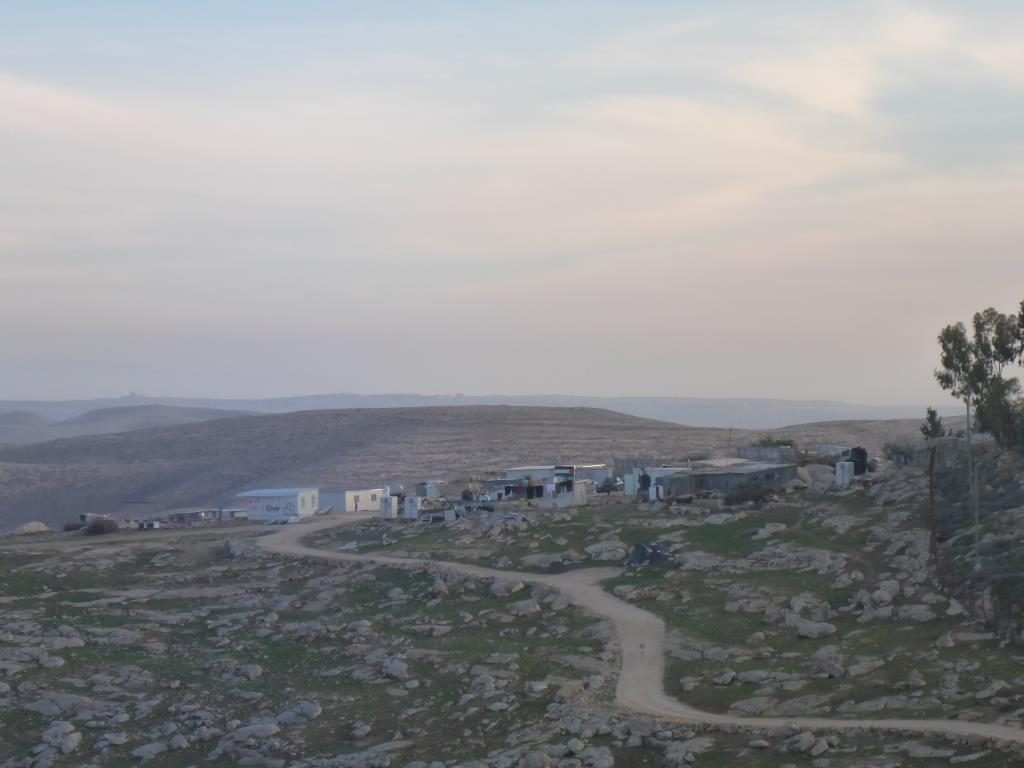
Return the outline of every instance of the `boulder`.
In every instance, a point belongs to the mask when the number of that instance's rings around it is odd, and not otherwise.
[[[511,581],[503,579],[497,579],[492,582],[490,589],[491,593],[497,597],[507,597],[520,591],[525,588],[524,583],[517,581]]]
[[[922,604],[900,605],[896,610],[896,617],[901,620],[907,620],[919,623],[931,622],[939,617],[926,605]]]
[[[14,529],[14,535],[28,535],[49,532],[51,529],[42,522],[32,521],[23,524]]]
[[[832,635],[836,633],[837,629],[833,624],[825,622],[818,622],[800,619],[796,624],[796,628],[798,637],[810,639],[816,639]]]
[[[786,746],[792,751],[800,753],[808,753],[814,748],[818,740],[814,733],[809,731],[805,731],[792,737],[786,741]]]
[[[623,542],[613,539],[598,542],[589,546],[585,547],[584,552],[591,557],[595,559],[604,561],[623,560],[627,555],[627,547]]]
[[[157,756],[168,750],[168,744],[163,741],[157,741],[143,745],[132,750],[131,755],[136,758],[145,761]]]
[[[955,750],[946,748],[937,748],[918,742],[903,742],[899,748],[909,757],[917,759],[930,758],[948,758],[955,755]]]
[[[727,669],[720,674],[713,678],[713,684],[720,686],[729,686],[736,678],[736,672],[732,670]]]
[[[514,616],[521,617],[532,615],[540,612],[541,608],[536,599],[531,598],[513,603],[509,608],[509,612]]]
[[[384,675],[395,680],[407,680],[409,677],[408,667],[407,663],[397,658],[391,658],[384,661],[381,666],[381,670]]]
[[[843,678],[846,674],[846,669],[844,665],[845,658],[837,646],[828,645],[820,648],[812,655],[809,661],[809,665],[812,671],[817,677],[832,678]]]

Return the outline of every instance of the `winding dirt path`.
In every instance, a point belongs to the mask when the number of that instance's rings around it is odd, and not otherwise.
[[[866,730],[983,737],[989,739],[1024,744],[1024,728],[974,722],[924,719],[858,719],[741,717],[704,712],[680,702],[668,695],[663,687],[665,625],[660,618],[612,595],[600,586],[600,582],[619,574],[620,570],[612,568],[579,569],[559,574],[542,574],[499,570],[467,564],[426,559],[357,554],[312,548],[301,542],[305,537],[318,531],[352,522],[358,518],[347,516],[309,524],[283,527],[274,534],[258,539],[260,546],[271,553],[336,561],[364,561],[401,568],[429,567],[489,579],[515,580],[546,585],[558,589],[575,604],[612,622],[621,648],[622,664],[616,688],[616,703],[625,710],[673,721],[761,729],[793,728],[834,731]]]

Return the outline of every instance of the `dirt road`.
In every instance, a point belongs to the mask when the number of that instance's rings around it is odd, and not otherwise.
[[[365,561],[402,568],[418,568],[423,566],[491,579],[495,578],[542,584],[558,589],[579,606],[611,621],[621,648],[622,664],[616,688],[616,703],[623,709],[663,719],[684,722],[756,728],[794,728],[835,731],[866,730],[973,736],[1024,744],[1024,729],[1000,725],[962,721],[902,719],[756,718],[709,713],[688,706],[670,697],[663,687],[665,626],[660,618],[613,596],[600,586],[600,582],[618,574],[618,569],[606,568],[581,569],[559,574],[542,574],[506,571],[459,563],[340,552],[311,548],[301,540],[313,532],[353,521],[351,517],[321,521],[308,525],[287,526],[258,541],[265,550],[279,554],[339,561]]]

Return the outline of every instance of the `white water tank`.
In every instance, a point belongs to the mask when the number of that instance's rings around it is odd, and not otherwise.
[[[415,521],[419,519],[422,503],[422,497],[414,496],[407,496],[404,500],[404,504],[403,515],[404,519]]]
[[[378,515],[379,519],[390,520],[398,518],[398,510],[397,506],[398,498],[389,495],[385,495],[380,498],[380,506]]]
[[[835,475],[836,487],[843,488],[849,487],[852,483],[855,475],[855,462],[845,461],[843,462],[838,462],[835,467]]]

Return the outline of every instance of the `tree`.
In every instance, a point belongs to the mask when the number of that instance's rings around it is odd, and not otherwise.
[[[974,552],[975,570],[980,569],[980,526],[976,476],[973,458],[972,408],[979,385],[979,374],[983,372],[983,367],[978,363],[975,346],[968,337],[966,328],[962,322],[943,328],[938,338],[941,350],[940,361],[941,368],[935,370],[935,377],[942,388],[965,403],[967,421],[966,432],[967,440],[968,474],[974,521]]]
[[[926,410],[926,417],[920,428],[922,435],[926,440],[930,440],[945,437],[949,435],[949,430],[946,429],[941,418],[933,407],[928,406]]]
[[[1005,368],[1018,362],[1024,353],[1024,329],[1018,316],[1002,314],[991,307],[975,314],[973,320],[973,369],[976,423],[979,428],[992,434],[999,445],[1005,448],[1012,446],[1016,439],[1017,424],[1020,411],[1019,393],[1020,387],[1016,378],[1004,378]]]
[[[1005,379],[997,375],[986,382],[976,404],[976,422],[979,428],[990,433],[999,445],[1004,448],[1014,447],[1019,438],[1018,432],[1022,406],[1020,398],[1020,382],[1015,378]]]
[[[929,460],[928,467],[929,490],[928,519],[928,524],[930,535],[930,553],[938,568],[938,539],[937,524],[935,511],[934,475],[937,447],[933,441],[949,435],[941,419],[934,407],[928,406],[926,412],[926,417],[919,429],[927,443]]]
[[[990,307],[973,316],[971,337],[963,323],[947,326],[938,337],[941,351],[940,366],[935,372],[936,379],[942,388],[965,403],[967,416],[967,450],[969,481],[974,520],[974,548],[975,570],[980,569],[980,533],[978,491],[973,449],[972,409],[978,425],[992,433],[1001,446],[1006,447],[1018,441],[1024,418],[1024,409],[1018,397],[1019,384],[1016,378],[1005,379],[1003,375],[1006,366],[1024,363],[1024,301],[1018,315],[1005,315]]]

